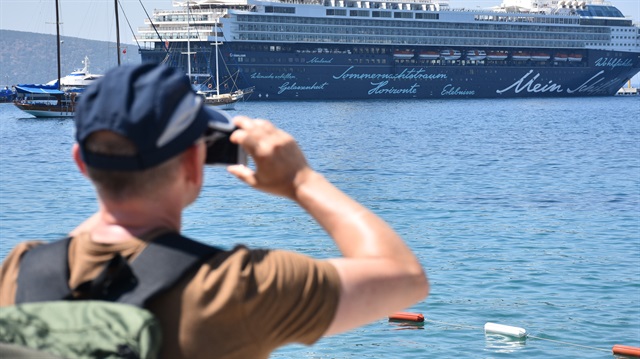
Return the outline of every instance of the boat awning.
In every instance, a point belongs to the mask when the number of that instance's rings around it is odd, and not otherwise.
[[[17,93],[28,94],[54,95],[62,95],[65,93],[58,89],[47,86],[35,85],[18,85],[15,87]]]

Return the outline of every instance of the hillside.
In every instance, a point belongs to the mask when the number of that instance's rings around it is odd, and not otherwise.
[[[0,46],[3,50],[0,54],[0,85],[12,85],[20,83],[44,83],[57,78],[56,51],[56,36],[52,35],[8,30],[0,30]],[[61,49],[61,75],[65,76],[74,70],[82,68],[84,57],[88,55],[90,62],[89,69],[91,73],[102,74],[108,69],[117,65],[116,43],[112,42],[89,40],[73,37],[62,36]],[[140,62],[140,56],[135,45],[121,45],[122,49],[126,49],[126,54],[121,55],[122,64]]]

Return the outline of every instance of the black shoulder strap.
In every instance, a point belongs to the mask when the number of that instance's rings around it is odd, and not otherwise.
[[[197,267],[204,261],[220,251],[220,249],[192,240],[171,231],[150,242],[144,250],[129,264],[118,255],[108,264],[103,272],[94,280],[83,284],[81,287],[90,288],[91,295],[85,299],[104,299],[144,307],[151,298],[167,290],[185,275]],[[37,247],[27,252],[21,260],[17,286],[16,303],[66,299],[70,298],[72,290],[68,286],[69,273],[68,262],[68,247],[70,237],[55,242]]]
[[[68,256],[68,248],[71,238],[69,237],[50,243],[38,246],[26,252],[21,258],[17,284],[16,303],[33,302],[37,302],[49,300],[53,298],[62,298],[69,294],[70,290],[68,284],[69,275]]]
[[[146,248],[131,264],[131,268],[138,281],[137,285],[133,291],[125,293],[116,301],[140,306],[144,306],[150,298],[167,290],[179,281],[185,274],[198,267],[207,259],[220,252],[221,249],[192,240],[177,233],[168,233],[152,241]]]

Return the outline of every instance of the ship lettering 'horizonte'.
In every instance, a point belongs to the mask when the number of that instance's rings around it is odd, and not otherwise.
[[[503,0],[501,6],[488,9],[454,9],[444,0],[201,0],[175,3],[172,9],[156,10],[136,37],[142,44],[140,50],[143,62],[163,62],[186,70],[190,64],[193,84],[210,82],[217,68],[219,86],[252,89],[252,94],[244,99],[253,101],[356,99],[500,98],[519,97],[612,96],[640,70],[640,27],[612,5],[601,0],[580,1],[550,0]]]

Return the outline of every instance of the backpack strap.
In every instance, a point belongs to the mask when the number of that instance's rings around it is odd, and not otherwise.
[[[136,288],[132,291],[126,293],[117,301],[144,307],[149,300],[171,288],[175,284],[186,274],[199,267],[205,260],[222,251],[221,249],[192,240],[177,233],[173,232],[164,235],[149,243],[146,249],[131,262],[131,268],[138,281]]]
[[[75,299],[80,291],[79,299],[101,299],[144,307],[149,300],[169,289],[183,277],[215,254],[222,250],[190,239],[174,232],[169,232],[148,243],[147,247],[129,264],[118,253],[107,264],[101,274],[92,280],[84,283],[73,290],[69,289],[68,247],[71,237],[37,247],[27,252],[21,259],[16,298],[16,303],[69,299]]]
[[[51,300],[54,298],[62,298],[69,294],[68,279],[70,275],[68,263],[68,248],[72,237],[67,237],[60,240],[50,243],[38,246],[26,252],[22,257],[20,261],[20,266],[17,283],[17,291],[15,300],[17,304],[25,302],[37,302]]]

